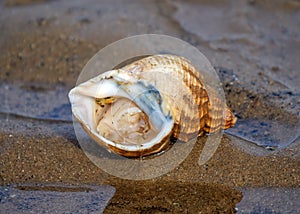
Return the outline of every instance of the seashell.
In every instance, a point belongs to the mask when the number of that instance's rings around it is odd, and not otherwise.
[[[236,122],[236,118],[226,105],[225,114],[220,106],[221,101],[215,96],[208,97],[207,88],[203,83],[203,78],[193,65],[185,58],[172,55],[153,55],[133,62],[121,68],[108,71],[81,84],[72,89],[69,94],[73,114],[85,130],[95,141],[109,150],[127,157],[139,157],[154,154],[162,151],[168,147],[170,136],[186,142],[195,137],[211,132],[232,127]]]

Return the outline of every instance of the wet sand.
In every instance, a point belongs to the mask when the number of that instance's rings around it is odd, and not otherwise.
[[[6,103],[1,107],[0,120],[0,185],[23,184],[68,184],[80,186],[87,184],[98,185],[107,184],[116,188],[116,192],[106,208],[105,213],[234,213],[237,205],[243,198],[243,191],[248,188],[288,188],[299,191],[300,180],[299,101],[300,91],[297,85],[300,80],[296,58],[300,55],[299,21],[295,18],[299,13],[300,5],[296,0],[289,3],[278,1],[261,3],[254,1],[244,2],[239,5],[229,1],[228,4],[218,1],[197,3],[193,1],[158,2],[154,1],[123,1],[118,4],[113,4],[109,1],[68,2],[64,1],[18,1],[11,0],[3,2],[0,8],[0,23],[1,33],[0,80],[3,91],[12,89],[16,86],[27,95],[33,95],[26,98],[28,102],[36,103],[36,99],[57,87],[62,88],[57,95],[66,99],[57,99],[58,106],[64,106],[63,110],[57,113],[56,117],[48,113],[45,106],[34,119],[34,106],[27,105],[27,109],[17,101],[24,98],[11,95],[10,99],[1,94]],[[132,181],[120,179],[106,173],[94,165],[85,155],[77,141],[73,128],[72,121],[59,116],[66,114],[71,117],[67,104],[67,94],[69,89],[73,87],[82,68],[95,53],[106,45],[124,37],[144,33],[160,33],[175,36],[191,43],[201,50],[209,59],[217,71],[223,84],[227,102],[239,119],[248,122],[234,131],[225,133],[215,154],[206,164],[199,166],[197,160],[207,137],[199,138],[192,152],[184,162],[166,175],[145,181]],[[245,140],[247,137],[262,142],[271,137],[281,145],[288,144],[281,149],[267,150]],[[244,133],[254,120],[265,121],[270,128],[266,129],[262,123],[257,128],[258,135],[255,131]],[[264,210],[272,209],[272,199],[259,205]],[[290,210],[297,212],[297,204],[291,204]],[[273,212],[286,211],[287,207],[281,207]],[[227,20],[222,19],[219,10],[226,15]],[[267,121],[272,121],[282,125],[278,127]],[[198,21],[206,20],[206,24]]]

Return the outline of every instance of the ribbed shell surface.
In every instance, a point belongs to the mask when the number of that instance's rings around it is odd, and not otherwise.
[[[208,93],[207,88],[210,86],[206,86],[203,82],[203,77],[199,71],[187,60],[184,58],[172,55],[154,55],[152,56],[146,57],[121,68],[123,71],[132,73],[137,78],[144,79],[150,82],[154,83],[155,87],[159,90],[164,101],[169,103],[168,106],[175,120],[175,126],[173,132],[173,136],[183,141],[187,141],[206,132],[214,132],[221,128],[226,129],[234,125],[236,121],[235,117],[223,101],[216,95],[216,91],[212,90]]]

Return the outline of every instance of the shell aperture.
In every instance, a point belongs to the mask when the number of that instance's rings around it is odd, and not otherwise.
[[[109,71],[99,76],[79,85],[70,91],[69,96],[72,106],[72,110],[75,117],[81,124],[90,136],[100,144],[103,145],[111,150],[126,156],[133,157],[139,156],[151,153],[154,153],[152,146],[160,150],[165,146],[165,143],[157,144],[157,140],[168,143],[166,138],[170,136],[174,123],[172,117],[169,112],[164,113],[161,106],[163,102],[158,90],[151,84],[147,85],[142,81],[126,82],[120,81],[120,77],[114,78],[114,71]],[[94,116],[91,112],[95,112]]]

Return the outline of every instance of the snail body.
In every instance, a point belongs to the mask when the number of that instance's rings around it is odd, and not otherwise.
[[[218,107],[219,99],[213,96],[208,96],[207,89],[200,74],[192,64],[184,58],[172,55],[153,55],[133,62],[121,68],[108,71],[81,84],[72,89],[69,94],[73,114],[85,130],[95,141],[109,150],[127,157],[139,157],[154,154],[162,151],[168,147],[170,136],[186,142],[191,139],[209,132],[215,132],[216,130],[229,128],[235,124],[236,118],[225,104],[225,109]]]

